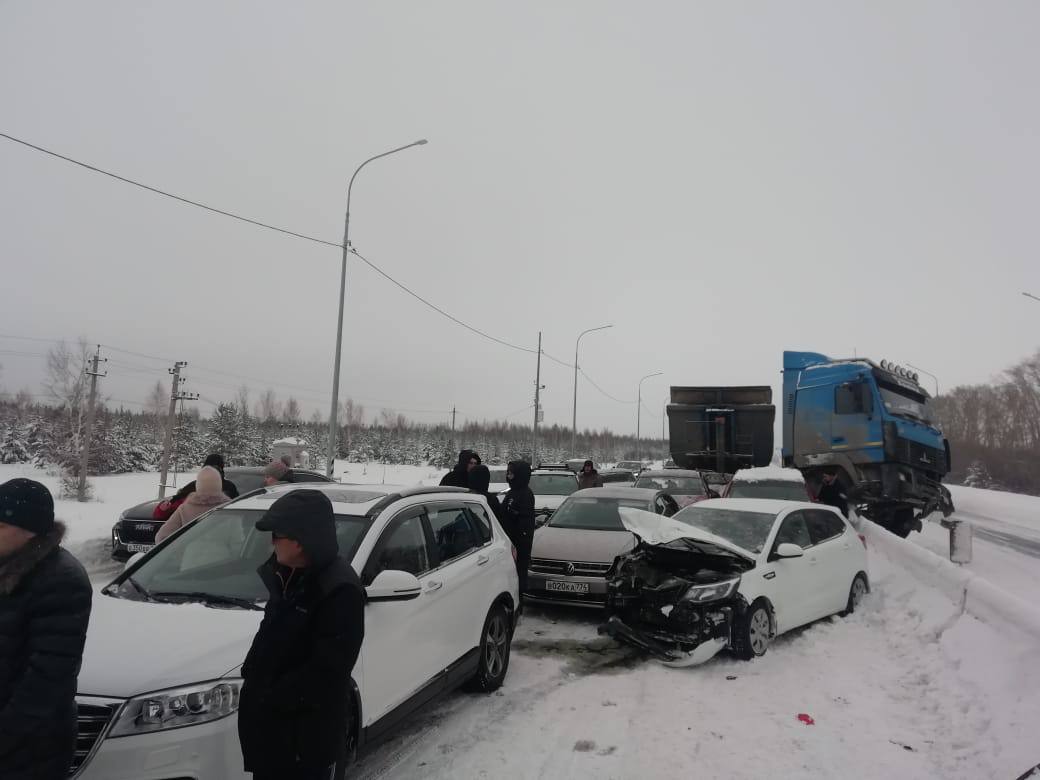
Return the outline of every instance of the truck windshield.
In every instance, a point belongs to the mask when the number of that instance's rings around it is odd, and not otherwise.
[[[928,424],[932,423],[932,416],[930,408],[925,398],[898,387],[879,382],[879,390],[887,411],[891,414],[910,417]]]

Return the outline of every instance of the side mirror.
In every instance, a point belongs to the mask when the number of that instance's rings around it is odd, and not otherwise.
[[[773,557],[780,559],[796,558],[803,557],[804,553],[803,549],[798,545],[791,543],[781,543],[776,549]]]
[[[125,563],[123,569],[124,573],[137,563],[140,559],[144,557],[145,553],[143,552],[137,552],[132,555]]]
[[[422,591],[420,582],[413,574],[398,570],[384,570],[377,575],[373,581],[366,589],[366,594],[369,602],[407,601],[418,598]]]

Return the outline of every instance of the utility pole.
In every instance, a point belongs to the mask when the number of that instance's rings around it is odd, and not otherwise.
[[[173,368],[167,370],[173,376],[171,388],[171,393],[160,471],[161,469],[158,499],[163,500],[165,494],[172,444],[177,402],[181,400],[198,400],[198,394],[181,392],[180,386],[184,381],[180,375],[181,369],[189,365],[183,361],[177,361]]]
[[[538,333],[538,346],[536,368],[536,376],[535,383],[533,436],[532,451],[532,466],[537,466],[538,460],[538,424],[541,422],[540,391],[545,388],[540,384],[540,372],[542,332]]]
[[[91,366],[84,372],[92,378],[89,396],[84,438],[82,444],[77,491],[77,500],[83,503],[86,499],[87,475],[89,464],[90,446],[95,415],[97,381],[99,377],[105,376],[108,372],[102,373],[98,371],[100,362],[107,362],[107,359],[100,358],[100,345],[98,345],[95,354],[91,360]]]

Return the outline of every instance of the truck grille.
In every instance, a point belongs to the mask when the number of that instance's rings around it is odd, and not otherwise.
[[[87,762],[99,744],[121,702],[117,700],[95,697],[77,696],[77,733],[76,748],[69,773],[70,777],[75,777]]]
[[[532,558],[529,571],[545,574],[565,576],[605,577],[613,566],[609,563],[572,562],[548,559]],[[570,567],[574,567],[572,571],[568,571]]]
[[[916,468],[941,474],[945,474],[945,451],[931,447],[903,438],[896,438],[894,460],[904,463]]]

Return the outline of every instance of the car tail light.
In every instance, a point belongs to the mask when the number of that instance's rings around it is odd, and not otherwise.
[[[867,547],[867,543],[866,538],[864,534],[858,534],[858,536],[863,545],[866,550]]]
[[[518,563],[518,552],[516,546],[512,544],[510,545],[512,557],[514,561],[514,563]]]

